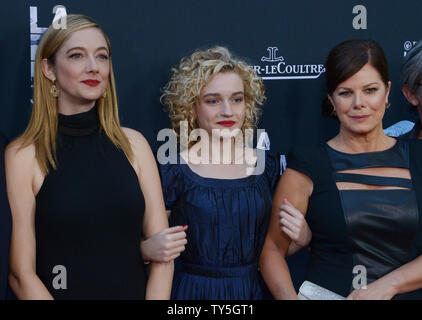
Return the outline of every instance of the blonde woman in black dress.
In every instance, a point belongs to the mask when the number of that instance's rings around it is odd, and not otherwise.
[[[146,277],[140,249],[141,236],[149,237],[168,227],[158,172],[153,155],[145,138],[138,131],[120,127],[111,57],[111,45],[106,35],[92,19],[81,15],[68,15],[66,29],[49,28],[41,39],[36,55],[34,85],[34,104],[30,122],[24,133],[7,147],[6,156],[7,187],[13,220],[10,260],[10,284],[18,299],[169,299],[173,272],[173,263],[152,263],[148,280]]]

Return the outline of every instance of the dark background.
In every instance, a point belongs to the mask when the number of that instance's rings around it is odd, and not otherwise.
[[[168,79],[171,67],[177,64],[181,57],[191,54],[195,49],[208,47],[216,44],[226,46],[238,56],[246,59],[250,65],[259,65],[263,68],[274,63],[260,61],[262,56],[268,56],[267,47],[278,47],[277,55],[283,57],[285,63],[290,65],[323,64],[330,48],[342,41],[349,39],[371,38],[379,42],[384,49],[389,63],[392,88],[390,99],[392,106],[386,113],[384,120],[384,128],[402,119],[415,120],[418,114],[410,112],[400,89],[400,66],[402,58],[413,42],[422,38],[422,0],[369,0],[365,1],[303,0],[199,0],[114,1],[80,0],[30,1],[16,0],[0,3],[0,94],[2,101],[0,108],[0,130],[11,140],[23,131],[29,119],[31,109],[30,50],[30,6],[36,6],[38,11],[38,27],[49,27],[54,16],[52,10],[55,5],[64,5],[69,13],[80,13],[90,16],[100,23],[111,39],[121,121],[123,125],[138,130],[144,134],[154,150],[160,145],[156,138],[159,129],[170,127],[168,118],[159,102],[160,90]],[[320,105],[324,95],[325,78],[323,74],[314,79],[265,80],[267,99],[259,127],[266,129],[270,137],[272,150],[284,153],[294,144],[309,145],[328,139],[336,134],[338,127],[337,120],[322,117]],[[367,10],[367,30],[355,30],[351,24],[355,16],[352,12],[354,5],[364,5]],[[292,271],[298,274],[296,282],[300,282],[302,267],[306,254],[302,252],[291,261]],[[410,41],[410,46],[405,48],[406,41]]]

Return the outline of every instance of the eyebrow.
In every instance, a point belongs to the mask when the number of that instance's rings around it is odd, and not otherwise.
[[[363,87],[367,87],[375,84],[378,84],[378,82],[373,82],[368,84],[367,84]]]
[[[373,83],[366,84],[362,87],[368,87],[372,85],[379,84],[378,82],[371,82]],[[350,88],[346,87],[340,87],[337,89],[341,89],[350,90]]]
[[[82,47],[74,47],[70,48],[70,49],[66,51],[66,54],[73,50],[81,50],[85,51],[86,49]],[[106,50],[108,54],[108,50],[107,48],[103,46],[104,47],[99,47],[95,50],[96,52],[102,50]]]
[[[202,96],[203,98],[211,96],[219,96],[222,94],[218,93],[209,93],[205,94],[204,96]],[[232,95],[232,96],[240,94],[244,94],[244,92],[242,91],[236,91],[238,92],[234,92]]]

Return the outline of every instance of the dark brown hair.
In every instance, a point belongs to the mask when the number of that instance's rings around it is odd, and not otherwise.
[[[374,67],[379,73],[386,86],[390,80],[389,75],[387,62],[382,48],[375,40],[349,40],[341,43],[331,49],[328,56],[325,64],[326,70],[326,93],[330,96],[334,92],[338,85],[354,75],[365,65],[368,63]],[[333,107],[326,96],[322,106],[324,114],[333,116]]]

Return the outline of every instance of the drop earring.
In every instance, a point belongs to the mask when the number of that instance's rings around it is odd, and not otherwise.
[[[55,83],[56,83],[56,78],[55,80],[54,78],[53,83],[50,90],[51,95],[56,98],[59,96],[60,91],[57,87]]]

